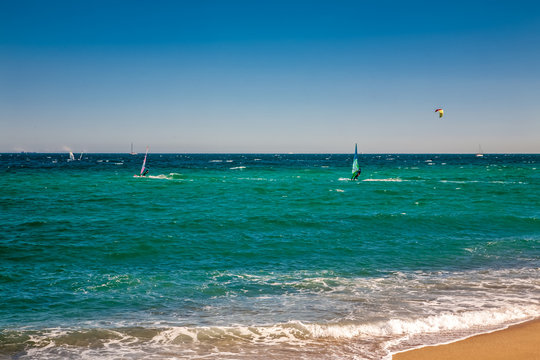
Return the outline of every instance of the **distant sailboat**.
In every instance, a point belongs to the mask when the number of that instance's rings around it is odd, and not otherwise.
[[[145,173],[145,168],[148,152],[148,147],[147,145],[146,150],[145,156],[144,158],[140,173],[139,175],[134,175],[134,177],[145,177],[145,176],[148,171],[147,169]]]
[[[479,150],[477,154],[476,153],[476,157],[482,157],[484,156],[483,151],[481,145],[479,145]]]
[[[78,158],[79,161],[82,160],[82,159],[84,152],[81,152],[79,159]]]
[[[130,154],[132,155],[136,155],[138,154],[134,152],[133,149],[133,143],[131,143],[131,150]]]
[[[352,175],[351,180],[356,180],[360,174],[361,172],[361,170],[358,163],[357,148],[357,144],[355,144],[355,153],[352,166]]]
[[[75,159],[73,152],[70,151],[69,153],[69,157],[68,161],[74,161]]]

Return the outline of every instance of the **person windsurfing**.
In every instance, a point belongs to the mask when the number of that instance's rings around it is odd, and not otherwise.
[[[352,175],[351,180],[357,180],[361,172],[361,170],[358,163],[357,146],[355,143],[355,151],[352,168]]]
[[[146,168],[146,164],[149,147],[147,145],[145,156],[142,165],[139,175],[134,175],[134,177],[145,177],[147,174],[149,170]]]

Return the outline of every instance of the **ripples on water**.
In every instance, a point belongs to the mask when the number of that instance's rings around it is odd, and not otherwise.
[[[142,155],[90,154],[69,163],[65,154],[0,154],[0,164],[5,171],[0,180],[0,295],[0,355],[21,358],[204,358],[379,359],[401,349],[458,338],[540,316],[540,285],[538,273],[540,254],[540,184],[538,155],[487,155],[480,159],[470,155],[362,155],[362,181],[348,182],[352,155],[306,155],[148,154],[149,178],[132,178],[140,169]]]

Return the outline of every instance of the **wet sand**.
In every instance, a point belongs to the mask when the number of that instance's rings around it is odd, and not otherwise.
[[[469,359],[480,360],[540,360],[540,318],[532,321],[512,326],[506,329],[486,334],[479,335],[449,344],[434,346],[430,346],[401,353],[395,354],[392,359],[397,360],[430,360],[434,359],[441,360]]]

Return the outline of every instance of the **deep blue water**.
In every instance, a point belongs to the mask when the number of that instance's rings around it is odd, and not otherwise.
[[[0,164],[5,171],[0,179],[0,357],[33,358],[203,358],[354,358],[381,359],[394,351],[428,342],[439,342],[540,316],[540,155],[403,155],[362,155],[359,160],[363,171],[359,181],[350,181],[352,156],[340,154],[152,154],[148,155],[149,178],[137,178],[144,155],[110,154],[87,154],[79,161],[67,161],[67,154],[0,154]]]

